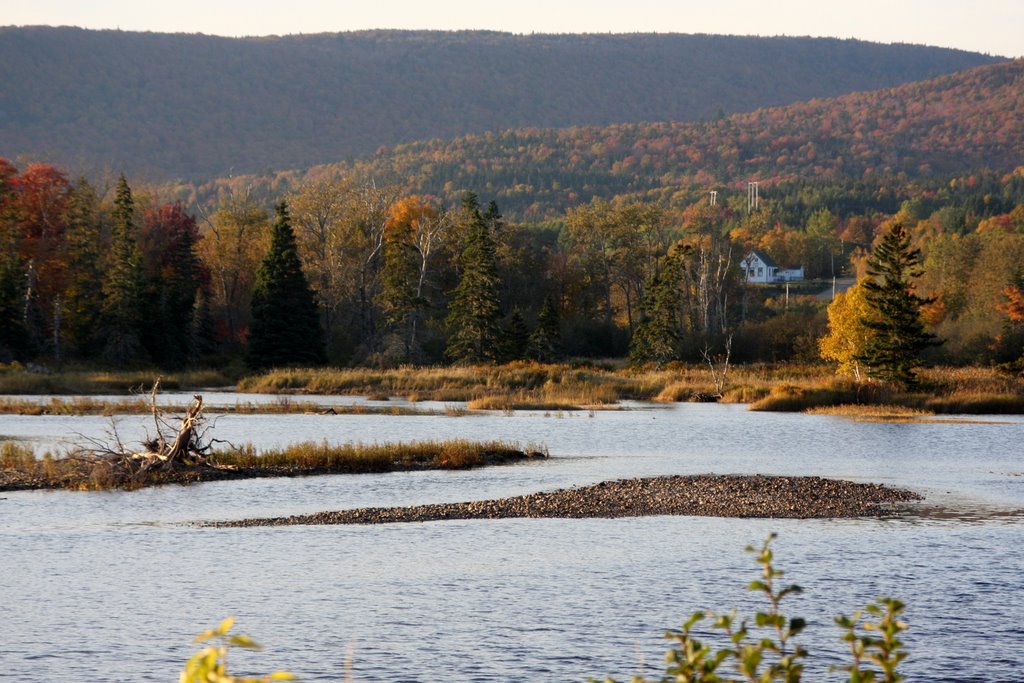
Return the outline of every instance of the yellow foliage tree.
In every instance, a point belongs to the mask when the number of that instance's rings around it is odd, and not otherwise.
[[[819,349],[821,357],[838,363],[837,374],[851,376],[859,381],[861,377],[861,369],[856,357],[863,352],[873,332],[863,323],[864,319],[871,315],[871,309],[868,304],[861,281],[844,293],[838,293],[827,309],[829,329],[829,333],[819,341]]]

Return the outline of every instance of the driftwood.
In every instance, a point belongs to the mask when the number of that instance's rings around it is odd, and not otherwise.
[[[125,446],[117,432],[116,423],[112,428],[112,444],[106,444],[89,438],[92,447],[79,447],[69,457],[87,466],[91,465],[95,471],[106,470],[106,476],[117,482],[139,484],[144,479],[157,472],[167,473],[178,470],[213,467],[206,457],[210,450],[211,440],[207,439],[204,425],[203,396],[196,394],[176,427],[166,419],[156,400],[159,384],[158,378],[151,391],[151,410],[156,430],[155,436],[144,443],[145,451],[133,451]]]

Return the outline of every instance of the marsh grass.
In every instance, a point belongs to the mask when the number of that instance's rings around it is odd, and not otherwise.
[[[934,412],[929,410],[899,405],[883,405],[841,404],[830,406],[820,406],[803,411],[809,414],[838,416],[849,417],[860,420],[897,421],[933,416]]]
[[[920,385],[912,390],[881,382],[866,381],[860,382],[839,378],[781,383],[772,387],[768,395],[754,402],[749,409],[758,411],[807,412],[840,406],[847,411],[856,410],[850,406],[872,406],[895,407],[930,414],[1024,414],[1024,380],[1019,377],[1006,376],[990,368],[931,368],[920,371]]]
[[[140,478],[131,476],[114,461],[81,458],[72,453],[57,458],[48,453],[37,459],[28,445],[8,441],[0,442],[0,490],[54,488],[79,490],[130,489],[170,483],[180,484],[223,479],[326,474],[350,474],[432,469],[461,469],[508,463],[529,458],[548,457],[543,447],[496,441],[482,442],[457,439],[445,441],[427,441],[372,444],[352,443],[336,445],[325,442],[304,442],[260,452],[250,445],[236,450],[216,452],[209,457],[209,465],[178,468],[170,471],[152,470]]]
[[[0,372],[0,394],[14,395],[65,394],[95,394],[99,393],[118,394],[142,393],[151,386],[157,376],[161,376],[161,389],[168,390],[192,389],[203,387],[224,387],[234,384],[223,374],[214,370],[191,371],[164,375],[156,371],[119,372],[71,371],[44,374],[25,371],[19,368],[11,369],[7,366],[7,370]]]
[[[3,396],[0,400],[0,414],[13,414],[30,416],[49,415],[101,415],[105,416],[147,414],[152,410],[150,399],[142,397],[122,400],[102,400],[89,397],[75,397],[68,399],[55,397],[45,402]],[[448,410],[442,411],[401,406],[372,406],[357,404],[329,406],[307,401],[296,401],[287,395],[283,395],[273,402],[238,402],[234,404],[208,407],[210,413],[255,415],[262,414],[323,414],[340,415],[344,414],[401,416],[406,415],[431,415],[450,414]],[[167,413],[184,413],[187,407],[183,404],[162,404],[159,409]]]
[[[290,445],[281,449],[273,449],[257,452],[251,447],[236,451],[218,453],[213,459],[220,465],[247,469],[297,471],[301,473],[361,473],[419,469],[460,469],[480,466],[491,463],[511,461],[525,456],[525,452],[516,444],[496,441],[488,442],[477,442],[461,439],[444,441],[421,441],[405,443],[364,444],[356,443],[333,445],[326,442],[304,442]]]

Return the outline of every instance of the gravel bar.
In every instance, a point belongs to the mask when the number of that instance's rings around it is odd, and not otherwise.
[[[840,518],[888,516],[900,511],[900,504],[923,499],[912,491],[873,484],[804,476],[730,475],[707,474],[691,476],[669,476],[610,481],[587,486],[492,500],[396,507],[364,508],[273,518],[262,518],[204,523],[204,526],[225,527],[342,524],[375,524],[448,520],[521,518],[610,518],[664,515],[679,515],[747,518]]]

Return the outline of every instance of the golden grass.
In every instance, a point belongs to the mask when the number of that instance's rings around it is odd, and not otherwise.
[[[935,413],[946,414],[970,414],[974,415],[987,414],[1024,414],[1024,395],[1019,394],[972,392],[954,392],[949,395],[930,398],[925,402],[926,406]]]
[[[933,411],[900,405],[890,405],[880,404],[874,405],[852,404],[839,404],[841,405],[820,406],[809,409],[803,412],[810,414],[839,416],[868,419],[902,419],[933,416]]]
[[[222,373],[210,370],[163,374],[157,371],[137,372],[114,372],[70,371],[46,374],[29,372],[22,370],[8,370],[0,373],[0,394],[17,395],[62,394],[93,394],[100,393],[127,394],[147,391],[157,377],[161,377],[161,388],[165,390],[190,389],[205,387],[224,387],[233,384]]]
[[[1024,413],[1024,381],[986,368],[934,368],[920,371],[921,387],[910,393],[880,382],[858,382],[836,377],[828,365],[760,364],[731,367],[720,397],[708,366],[674,363],[665,369],[580,366],[519,362],[503,365],[403,368],[386,370],[356,369],[283,370],[245,379],[238,387],[244,391],[406,396],[411,400],[467,401],[471,409],[512,411],[516,409],[571,410],[608,406],[624,399],[670,402],[719,400],[723,402],[750,403],[752,410],[801,411],[816,407],[842,405],[895,405],[943,413]]]
[[[454,469],[480,466],[494,460],[510,460],[524,455],[519,445],[502,442],[476,442],[463,439],[444,441],[421,441],[405,443],[364,444],[356,443],[333,445],[326,442],[302,442],[279,449],[272,449],[259,452],[250,447],[239,451],[218,453],[214,458],[217,464],[243,468],[268,469],[295,469],[305,472],[360,473],[415,469]]]
[[[772,387],[770,393],[750,406],[751,410],[795,412],[809,412],[839,406],[848,411],[856,410],[852,406],[859,406],[861,410],[867,410],[866,406],[898,407],[905,410],[921,411],[925,414],[1024,414],[1024,379],[1001,374],[994,369],[982,368],[931,368],[920,372],[920,386],[912,390],[905,390],[891,384],[835,378],[824,380],[780,384]]]
[[[12,414],[32,416],[47,415],[127,415],[146,414],[152,411],[149,397],[123,400],[100,400],[89,397],[53,398],[46,402],[9,398],[0,398],[0,414]],[[324,405],[312,402],[291,400],[291,396],[283,395],[281,399],[271,402],[238,402],[229,405],[209,406],[206,410],[211,413],[250,414],[316,414],[405,415],[429,415],[452,414],[447,409],[443,411],[413,408],[402,406],[372,406],[360,404],[338,405]],[[188,406],[181,404],[159,404],[160,410],[165,413],[183,413]]]
[[[99,490],[113,488],[135,488],[170,483],[187,483],[217,479],[328,474],[381,473],[395,471],[430,469],[462,469],[510,462],[523,459],[548,456],[543,448],[529,445],[524,449],[517,444],[497,441],[483,442],[456,439],[445,441],[424,441],[400,443],[334,445],[326,443],[305,442],[260,452],[251,446],[210,456],[211,466],[177,468],[171,471],[151,470],[141,477],[134,477],[116,462],[89,460],[70,455],[55,458],[48,454],[38,460],[28,446],[12,442],[0,442],[0,488],[61,488],[79,490]]]

